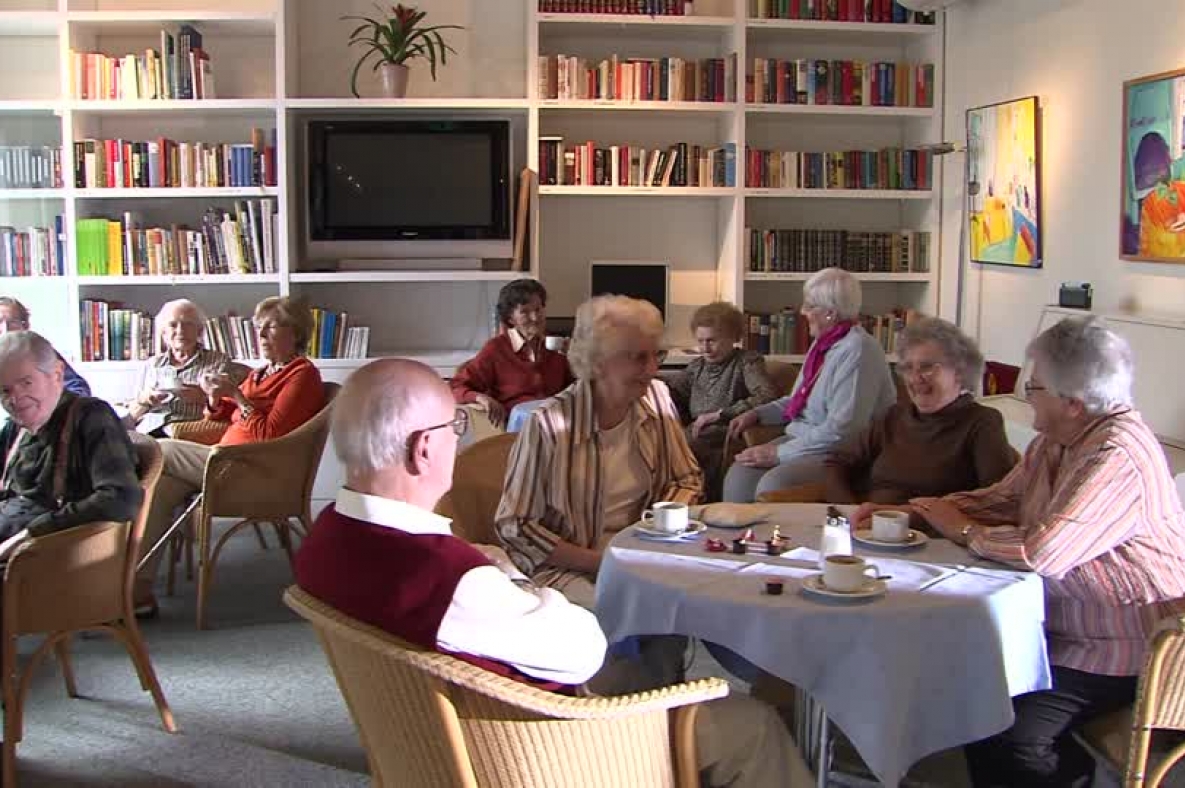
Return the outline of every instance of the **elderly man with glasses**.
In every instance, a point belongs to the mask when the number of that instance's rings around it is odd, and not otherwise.
[[[14,298],[6,296],[0,296],[0,334],[15,331],[25,331],[30,330],[30,315],[28,310],[21,302]],[[91,397],[91,390],[88,382],[58,353],[58,359],[62,364],[64,379],[64,389],[80,397]]]

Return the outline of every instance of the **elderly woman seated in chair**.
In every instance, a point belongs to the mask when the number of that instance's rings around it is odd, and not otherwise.
[[[475,357],[464,364],[449,382],[457,404],[475,403],[484,409],[494,426],[514,432],[520,429],[528,414],[544,400],[567,387],[574,381],[567,357],[545,347],[547,293],[543,285],[533,279],[520,279],[507,284],[500,290],[497,308],[498,319],[504,330],[486,343]]]
[[[213,421],[228,421],[229,425],[219,441],[219,445],[236,445],[278,438],[289,433],[315,416],[325,405],[323,384],[317,367],[304,355],[314,326],[311,312],[302,301],[286,297],[272,297],[258,303],[253,319],[266,365],[253,371],[238,388],[225,374],[202,377],[201,386],[206,396],[205,417]],[[165,439],[160,441],[164,463],[163,471],[150,510],[142,549],[146,553],[158,542],[173,520],[175,510],[202,487],[205,464],[212,447],[184,440]],[[158,550],[144,565],[137,576],[136,601],[138,609],[154,610],[152,587],[162,551]]]
[[[973,394],[982,374],[983,358],[974,342],[954,325],[938,318],[923,318],[907,326],[898,339],[899,362],[895,368],[905,383],[910,402],[894,404],[867,428],[835,449],[825,461],[825,500],[831,503],[867,502],[854,514],[857,523],[879,508],[898,508],[913,497],[940,495],[990,486],[1001,479],[1014,465],[1017,457],[1007,441],[1000,412],[976,402]]]
[[[64,365],[49,341],[31,330],[0,335],[0,401],[11,419],[0,431],[0,451],[4,455],[3,489],[0,493],[0,540],[21,535],[40,536],[91,522],[132,520],[136,515],[144,497],[136,474],[136,456],[127,435],[111,407],[99,399],[78,396],[64,389]]]
[[[168,424],[180,421],[195,421],[203,418],[207,397],[202,385],[203,378],[227,376],[236,387],[242,382],[245,368],[235,364],[222,352],[202,347],[200,341],[205,325],[205,316],[196,303],[186,299],[180,299],[164,303],[153,322],[166,349],[144,363],[135,399],[129,403],[126,423],[156,437],[168,437]]]
[[[823,459],[837,444],[866,427],[874,417],[896,401],[896,388],[881,345],[857,324],[862,298],[860,282],[850,273],[834,267],[815,273],[805,284],[801,314],[807,321],[812,341],[800,374],[790,395],[743,413],[731,421],[728,434],[738,436],[756,424],[784,425],[784,435],[767,444],[749,447],[740,453],[724,479],[724,500],[746,504],[763,492],[823,481]]]
[[[745,325],[743,314],[732,303],[715,302],[698,308],[691,318],[691,326],[701,355],[667,380],[673,398],[687,427],[689,443],[704,474],[706,500],[719,501],[723,470],[723,455],[728,426],[733,418],[774,399],[777,393],[766,369],[764,357],[755,352],[742,350],[736,346],[742,337]]]
[[[579,381],[543,404],[530,415],[510,454],[502,497],[494,520],[501,542],[516,565],[539,584],[554,587],[582,606],[591,607],[603,549],[615,533],[638,520],[646,507],[657,501],[695,502],[701,494],[702,475],[689,446],[666,385],[655,378],[663,326],[659,311],[650,303],[622,296],[600,296],[583,303],[578,311],[569,357]]]

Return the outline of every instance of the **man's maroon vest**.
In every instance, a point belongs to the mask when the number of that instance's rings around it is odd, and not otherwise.
[[[461,578],[471,569],[492,564],[484,555],[463,540],[450,535],[416,535],[341,515],[332,504],[319,515],[312,530],[295,557],[296,581],[301,588],[346,615],[379,628],[423,648],[438,651],[438,632]],[[564,685],[532,679],[506,664],[472,655],[455,653],[451,655],[491,671],[550,690],[564,690]]]

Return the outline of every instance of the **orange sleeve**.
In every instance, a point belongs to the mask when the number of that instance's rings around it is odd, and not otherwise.
[[[316,415],[324,405],[324,390],[319,370],[311,363],[307,363],[294,370],[291,375],[281,381],[270,409],[265,406],[256,408],[239,422],[239,429],[249,435],[252,441],[262,441],[280,437],[292,431]]]

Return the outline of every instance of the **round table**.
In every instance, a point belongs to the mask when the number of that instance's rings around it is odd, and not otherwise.
[[[1051,686],[1043,629],[1044,599],[1040,577],[974,558],[963,548],[940,538],[904,551],[854,545],[855,553],[873,561],[888,579],[885,596],[861,600],[832,599],[808,594],[801,581],[818,572],[818,548],[827,506],[819,504],[755,505],[766,522],[753,528],[756,539],[766,539],[776,524],[794,547],[780,556],[706,552],[706,537],[717,537],[730,544],[739,531],[713,528],[696,540],[672,542],[645,541],[631,526],[617,535],[606,550],[597,582],[597,614],[611,643],[633,635],[681,634],[724,645],[810,695],[847,736],[875,775],[886,785],[896,785],[914,762],[930,753],[974,741],[1006,729],[1014,721],[1010,697]],[[775,597],[764,592],[765,579],[784,579],[785,593]]]

